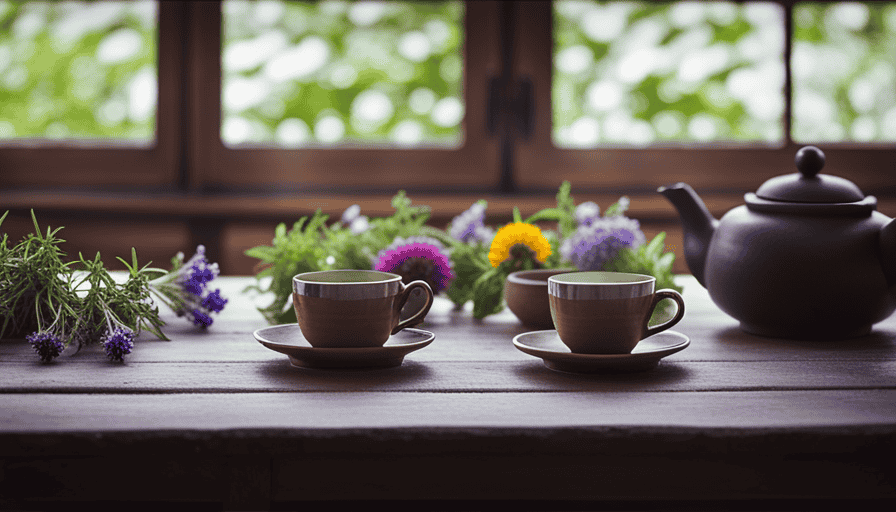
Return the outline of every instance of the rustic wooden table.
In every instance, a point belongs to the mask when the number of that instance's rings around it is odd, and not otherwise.
[[[348,505],[351,500],[372,500],[395,509],[491,508],[500,499],[523,509],[665,508],[670,509],[807,509],[854,501],[894,509],[896,488],[896,316],[876,326],[869,337],[836,343],[795,342],[760,338],[741,333],[735,321],[718,310],[692,277],[680,277],[688,307],[684,320],[673,329],[691,338],[690,348],[667,357],[652,371],[630,374],[573,375],[556,372],[512,345],[513,336],[526,331],[509,311],[478,321],[440,297],[422,326],[437,336],[431,345],[407,356],[400,368],[364,371],[330,371],[293,368],[285,356],[262,347],[251,334],[266,324],[253,306],[265,300],[240,293],[250,278],[220,278],[229,305],[206,333],[168,314],[170,343],[141,337],[124,364],[109,363],[99,346],[64,354],[51,364],[41,364],[26,341],[0,341],[0,507],[62,509],[84,500],[107,505],[165,502],[191,510],[254,509]]]

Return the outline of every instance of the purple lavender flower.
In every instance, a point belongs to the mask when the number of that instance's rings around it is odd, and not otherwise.
[[[64,348],[64,345],[57,335],[46,331],[38,331],[26,336],[26,340],[30,343],[32,347],[38,354],[43,362],[49,362],[56,357],[60,355]]]
[[[208,283],[220,274],[217,263],[209,263],[205,255],[205,246],[199,245],[196,252],[193,257],[184,264],[179,272],[178,280],[186,291],[195,295],[202,295]]]
[[[614,216],[595,219],[589,226],[580,226],[575,233],[563,242],[560,248],[561,256],[572,263],[581,271],[601,270],[607,262],[616,257],[623,248],[635,248],[645,243],[645,237],[640,228],[638,221],[624,216]]]
[[[191,316],[194,324],[203,328],[203,329],[209,327],[213,323],[213,319],[207,314],[203,311],[199,309],[195,309],[189,313],[188,316]]]
[[[204,246],[199,245],[194,256],[184,263],[183,253],[178,253],[174,260],[175,269],[165,276],[149,284],[154,294],[161,299],[179,316],[187,318],[195,324],[204,328],[212,324],[211,313],[220,313],[228,301],[221,296],[220,289],[209,291],[209,283],[215,279],[220,273],[218,263],[210,263],[206,257]]]
[[[590,226],[595,220],[599,219],[600,210],[598,205],[591,201],[590,201],[579,204],[575,209],[574,213],[578,226]]]
[[[494,232],[485,226],[484,223],[486,204],[484,201],[478,201],[468,209],[452,219],[448,230],[451,237],[466,243],[478,242],[489,244],[494,236]]]
[[[201,304],[203,308],[212,312],[221,312],[228,301],[220,295],[220,289],[211,292],[203,299]]]
[[[374,269],[401,275],[403,282],[408,283],[417,280],[427,281],[435,294],[445,289],[454,275],[450,258],[445,252],[441,244],[434,240],[435,243],[427,242],[427,237],[412,237],[408,239],[399,239],[388,248],[380,252]]]
[[[119,327],[114,329],[110,334],[108,331],[103,340],[103,344],[106,355],[113,361],[123,361],[124,355],[129,354],[133,347],[134,332],[128,328]]]

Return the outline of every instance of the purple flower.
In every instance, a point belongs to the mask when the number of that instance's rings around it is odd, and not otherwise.
[[[486,205],[485,201],[478,201],[468,209],[452,219],[448,230],[451,237],[466,243],[479,242],[490,244],[495,232],[484,226],[484,222]]]
[[[38,331],[26,336],[26,340],[30,343],[32,347],[38,354],[43,362],[49,362],[54,358],[60,355],[64,348],[64,345],[56,334],[45,331]]]
[[[580,226],[575,233],[563,242],[560,248],[561,256],[572,263],[581,271],[601,270],[607,262],[616,257],[623,248],[635,248],[645,243],[645,237],[640,228],[638,221],[624,216],[614,216],[596,219],[589,225]]]
[[[219,272],[217,263],[209,263],[205,255],[205,246],[199,245],[194,256],[181,267],[178,280],[186,291],[195,295],[202,295],[207,284],[218,276]]]
[[[199,309],[195,309],[189,313],[189,316],[192,316],[192,320],[194,324],[203,328],[207,328],[213,323],[213,319],[206,313]]]
[[[133,340],[135,335],[133,331],[127,328],[123,328],[119,327],[114,329],[111,333],[107,333],[103,340],[103,344],[106,355],[113,361],[123,361],[124,355],[129,354],[133,347]]]
[[[215,291],[209,293],[201,302],[202,307],[212,312],[221,312],[228,301],[220,295],[220,289],[216,289]]]
[[[209,291],[209,285],[220,273],[218,263],[210,263],[206,257],[204,246],[199,245],[194,255],[185,263],[183,253],[179,253],[173,260],[175,269],[162,278],[150,283],[157,297],[161,299],[179,316],[188,318],[195,324],[205,328],[212,324],[211,313],[220,313],[228,301],[221,296],[220,289]]]
[[[401,275],[405,284],[417,280],[427,281],[435,294],[445,289],[450,281],[454,276],[450,259],[439,242],[425,237],[414,237],[407,239],[398,239],[389,247],[379,253],[374,269]]]

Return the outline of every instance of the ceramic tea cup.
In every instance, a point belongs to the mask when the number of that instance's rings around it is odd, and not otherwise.
[[[422,322],[433,302],[433,293],[429,285],[421,280],[405,285],[397,274],[371,270],[334,270],[303,273],[293,277],[293,301],[301,333],[313,348],[343,348],[382,347],[391,335]],[[416,314],[405,320],[400,320],[400,314],[412,291],[420,288],[425,293],[426,301]]]
[[[684,301],[678,292],[668,289],[655,291],[655,278],[648,275],[626,273],[593,271],[566,273],[548,278],[548,287],[550,306],[553,321],[561,341],[574,353],[599,354],[630,354],[640,340],[666,330],[680,321],[684,314]],[[648,323],[655,308],[660,301],[667,298],[674,300],[678,305],[673,319],[649,328]]]
[[[506,280],[504,290],[504,297],[508,308],[520,321],[525,327],[536,329],[550,329],[554,327],[550,309],[548,291],[548,278],[554,275],[570,272],[570,269],[537,269],[517,271],[509,274]]]

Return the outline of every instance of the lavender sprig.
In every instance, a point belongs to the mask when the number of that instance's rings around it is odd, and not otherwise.
[[[106,355],[113,361],[123,361],[123,356],[130,353],[133,350],[135,333],[131,329],[124,327],[119,327],[106,334],[103,338],[103,345]]]
[[[64,344],[60,339],[58,335],[48,331],[38,331],[26,336],[26,340],[31,344],[32,348],[36,351],[43,362],[50,362],[56,357],[60,355],[64,348]]]
[[[205,254],[205,246],[199,245],[194,255],[188,260],[184,262],[184,253],[179,253],[172,259],[173,269],[162,277],[149,283],[151,292],[181,317],[185,317],[197,326],[204,329],[213,324],[212,313],[220,313],[229,300],[221,296],[220,289],[209,290],[209,285],[220,273],[218,264],[209,262]]]

